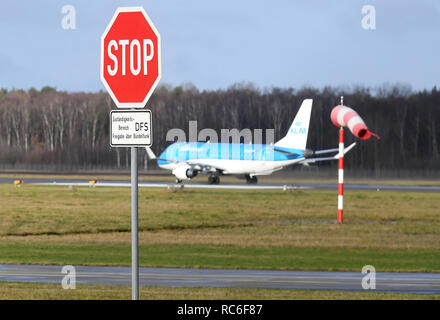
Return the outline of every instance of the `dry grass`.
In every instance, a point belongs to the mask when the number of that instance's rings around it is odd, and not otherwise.
[[[240,227],[226,228],[175,230],[143,231],[139,235],[140,244],[179,244],[196,245],[200,244],[209,245],[236,245],[244,247],[278,247],[282,246],[303,247],[329,247],[384,248],[395,249],[400,248],[412,249],[433,247],[438,249],[439,233],[419,235],[416,231],[411,234],[395,230],[390,225],[379,225],[366,229],[361,226],[341,226],[333,225],[327,226],[307,225],[293,226],[284,226]],[[71,234],[56,236],[52,235],[20,236],[0,236],[1,241],[25,242],[66,243],[131,244],[131,236],[129,232],[111,232],[109,233],[97,233]]]
[[[439,236],[440,232],[440,194],[432,193],[370,192],[352,191],[346,192],[344,225],[336,225],[336,194],[332,191],[300,191],[289,193],[278,191],[221,190],[195,190],[173,193],[163,189],[143,189],[139,189],[139,223],[141,244],[204,244],[267,247],[276,246],[321,247],[416,248],[440,248]],[[0,185],[1,202],[0,213],[0,240],[5,241],[31,241],[81,243],[113,243],[130,244],[130,188],[92,188],[86,187],[70,189],[66,187],[54,186],[47,187],[24,185],[19,188],[7,185]]]
[[[158,287],[140,287],[140,299],[155,300],[246,300],[250,299],[255,300],[315,300],[320,299],[346,300],[350,299],[361,300],[403,299],[410,300],[440,299],[440,295],[427,295],[392,293],[368,292],[357,292],[314,290],[254,289],[222,288],[180,288]],[[44,284],[9,282],[0,282],[0,300],[97,300],[105,300],[109,299],[118,300],[127,300],[131,298],[131,287],[127,286],[108,286],[86,285],[77,285],[75,290],[63,290],[60,284]]]

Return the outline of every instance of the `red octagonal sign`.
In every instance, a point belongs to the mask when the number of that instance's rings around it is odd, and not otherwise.
[[[142,7],[122,7],[117,10],[101,38],[101,69],[100,73],[102,81],[118,108],[144,108],[151,95],[161,78],[161,58],[160,35],[151,20]]]

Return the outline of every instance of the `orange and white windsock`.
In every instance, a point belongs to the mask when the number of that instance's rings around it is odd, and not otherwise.
[[[342,105],[337,105],[339,106],[334,107],[331,113],[331,120],[335,126],[340,127],[348,127],[351,132],[357,137],[365,140],[370,138],[373,134],[378,140],[380,137],[374,133],[370,131],[363,120],[358,114],[357,112],[350,108],[346,106]]]

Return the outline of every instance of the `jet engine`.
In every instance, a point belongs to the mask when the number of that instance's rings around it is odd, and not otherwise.
[[[193,178],[198,175],[198,171],[193,169],[191,166],[187,165],[181,165],[174,169],[172,172],[176,177],[177,179],[181,180],[185,180]]]

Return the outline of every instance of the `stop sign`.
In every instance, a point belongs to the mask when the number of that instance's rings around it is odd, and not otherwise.
[[[123,7],[117,9],[101,38],[101,66],[100,75],[102,81],[118,108],[142,108],[144,107],[161,78],[161,58],[160,35],[151,20],[142,7]]]

